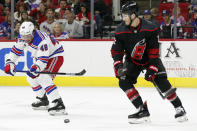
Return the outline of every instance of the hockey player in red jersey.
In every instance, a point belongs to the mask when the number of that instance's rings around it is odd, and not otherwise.
[[[26,49],[31,52],[31,57],[32,57],[34,61],[31,67],[27,73],[27,80],[36,94],[37,101],[33,103],[32,104],[32,108],[35,109],[48,109],[49,114],[53,115],[60,114],[64,114],[65,112],[65,107],[63,102],[59,94],[56,86],[53,82],[55,75],[53,75],[39,74],[35,72],[58,72],[63,63],[63,54],[62,54],[64,51],[62,45],[58,43],[55,39],[49,36],[45,33],[34,29],[34,26],[32,22],[23,22],[20,27],[18,39],[16,43],[12,48],[6,61],[5,68],[4,66],[5,73],[9,74],[14,76],[15,72],[15,67],[18,59],[22,54],[23,50]],[[49,101],[51,102],[50,107],[49,105]]]
[[[136,84],[138,76],[142,70],[146,70],[145,79],[148,81],[154,81],[162,93],[165,94],[173,88],[167,79],[167,76],[165,68],[162,63],[159,57],[158,28],[152,23],[138,17],[138,7],[136,2],[132,1],[128,1],[123,5],[121,10],[123,22],[117,27],[115,35],[115,40],[112,46],[111,50],[111,54],[114,61],[114,68],[116,76],[119,80],[119,84],[120,88],[124,91],[129,99],[138,111],[135,113],[128,116],[129,123],[139,123],[148,122],[150,119],[150,114],[147,107],[147,103],[142,101],[141,97],[136,89],[133,84]],[[176,92],[171,92],[166,98],[171,102],[174,107],[176,112],[175,117],[179,122],[186,121],[187,119],[185,110],[179,97],[177,96]]]

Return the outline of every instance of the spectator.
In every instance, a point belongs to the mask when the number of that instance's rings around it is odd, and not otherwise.
[[[103,23],[103,18],[108,15],[108,10],[106,9],[108,9],[104,1],[102,0],[95,0],[94,6],[96,7],[94,7],[95,19],[96,22],[97,34],[98,32],[102,39],[103,33],[102,35],[103,29],[102,31]]]
[[[68,5],[66,0],[60,0],[59,5],[60,7],[55,10],[56,13],[60,13],[60,18],[63,18],[65,12],[65,8],[70,8],[70,6]]]
[[[84,5],[86,5],[86,7],[89,11],[90,7],[91,0],[81,0],[81,4]]]
[[[187,16],[188,20],[185,22],[187,22],[185,26],[183,26],[184,38],[184,39],[188,39],[193,38],[193,34],[192,21],[193,23],[195,9],[192,7],[195,7],[190,4],[188,7],[188,18]]]
[[[11,15],[9,12],[7,15],[6,13],[5,20],[5,21],[0,24],[0,39],[10,39],[11,37]]]
[[[57,22],[53,25],[52,30],[52,34],[50,35],[57,39],[69,39],[69,37],[67,33],[65,32],[63,32],[62,25],[58,22]]]
[[[162,12],[163,20],[165,21],[161,22],[160,29],[161,29],[160,34],[160,38],[172,38],[172,27],[171,27],[173,23],[171,19],[170,18],[170,14],[168,10],[163,10]]]
[[[170,14],[168,10],[164,10],[163,9],[162,14],[164,20],[165,21],[161,22],[160,29],[161,29],[160,34],[160,38],[173,38],[173,34],[174,22],[171,18],[170,20]],[[183,38],[183,30],[180,23],[177,23],[177,38]]]
[[[67,4],[70,5],[71,5],[72,1],[73,0],[67,0]]]
[[[11,0],[4,0],[3,5],[4,8],[7,7],[10,9],[11,7]]]
[[[52,0],[46,0],[45,4],[46,2],[46,7],[47,9],[54,8],[53,5]]]
[[[179,24],[184,25],[186,24],[186,22],[185,18],[181,15],[181,11],[179,7],[177,7],[177,23],[181,23]],[[172,21],[173,19],[174,21],[174,15],[171,16]],[[172,15],[173,14],[174,14],[174,9],[173,11]]]
[[[67,15],[71,12],[71,8],[69,7],[70,8],[65,8],[65,13],[64,11],[63,19],[67,19]]]
[[[14,32],[14,39],[18,39],[17,38],[19,34],[19,31],[21,23],[20,21],[16,21],[15,23]]]
[[[190,4],[188,7],[188,20],[186,24],[189,25],[193,24],[192,23],[193,15],[193,6]]]
[[[14,16],[15,20],[20,21],[21,21],[22,17],[20,16],[22,16],[22,12],[27,11],[27,8],[25,3],[21,2],[16,6],[16,12],[14,12]]]
[[[10,14],[10,8],[8,7],[4,7],[3,12],[4,15]]]
[[[28,12],[27,11],[23,11],[21,14],[21,23],[25,21],[31,21],[29,15],[28,17]]]
[[[35,8],[32,10],[31,11],[29,15],[30,17],[31,15],[31,17],[36,19],[36,21],[39,25],[47,19],[46,13],[47,9],[45,3],[41,2],[39,5],[39,7]]]
[[[50,35],[51,33],[52,27],[55,22],[55,14],[54,9],[47,9],[46,16],[47,16],[47,20],[41,23],[40,26],[40,31],[44,32]]]
[[[91,15],[89,11],[88,10],[88,9],[85,4],[82,4],[81,7],[81,11],[77,16],[76,21],[77,19],[82,26],[83,26],[84,36],[85,38],[89,38],[90,36],[90,23]],[[95,24],[95,21],[94,22]]]
[[[34,20],[29,17],[31,16],[28,16],[28,12],[27,11],[23,11],[25,12],[22,12],[21,19],[20,23],[21,21],[21,23],[25,21],[30,21],[34,23],[36,22]]]
[[[64,32],[67,32],[69,36],[70,37],[75,38],[79,38],[83,37],[83,28],[81,24],[79,24],[79,22],[75,20],[75,16],[73,12],[72,12],[68,14],[67,17],[68,20],[65,24]]]
[[[197,39],[197,12],[195,10],[194,15],[194,20],[192,21],[192,25],[194,28],[193,27],[193,32],[192,35],[193,33],[193,38]]]
[[[63,18],[58,17],[58,19],[56,19],[56,22],[60,23],[62,25],[62,29],[64,29],[64,25],[67,21],[67,16],[70,12],[71,14],[71,9],[69,8],[65,8],[65,12]]]
[[[80,11],[80,1],[78,0],[71,0],[69,4],[69,5],[71,8],[71,9],[74,13],[76,16]]]
[[[89,25],[90,24],[90,20],[91,16],[89,11],[87,9],[86,5],[82,4],[81,7],[81,12],[78,14],[76,19],[83,25]]]
[[[160,25],[163,20],[162,16],[158,14],[160,13],[159,12],[158,8],[155,8],[155,7],[150,10],[150,11],[153,17],[156,19],[159,24]]]
[[[55,9],[59,8],[58,1],[60,0],[52,0],[52,4]]]
[[[38,7],[41,2],[41,0],[25,0],[25,3],[27,3],[29,7],[29,9],[30,11]]]
[[[158,22],[152,15],[150,11],[151,10],[144,10],[143,17],[144,19],[153,23],[158,27],[159,27],[159,23]]]

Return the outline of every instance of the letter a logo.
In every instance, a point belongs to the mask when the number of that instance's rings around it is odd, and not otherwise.
[[[180,57],[180,56],[178,52],[179,48],[176,48],[175,43],[171,43],[170,47],[166,49],[168,50],[168,51],[166,56],[164,57],[170,57],[169,54],[174,54],[175,52],[176,57]]]

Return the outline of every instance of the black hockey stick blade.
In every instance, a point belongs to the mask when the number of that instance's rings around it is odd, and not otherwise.
[[[85,74],[86,72],[86,70],[84,68],[81,72],[75,73],[66,73],[66,75],[70,75],[81,76]]]
[[[63,75],[77,76],[81,76],[85,74],[86,72],[86,71],[84,68],[82,71],[75,73],[70,73],[56,72],[36,72],[34,73],[45,74],[50,74]],[[29,72],[27,71],[15,70],[17,71],[16,72],[25,73]]]

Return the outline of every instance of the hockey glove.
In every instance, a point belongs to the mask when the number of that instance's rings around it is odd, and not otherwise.
[[[123,64],[120,64],[117,68],[117,72],[118,76],[121,80],[125,80],[126,76],[127,68],[125,68],[124,69]]]
[[[13,62],[9,60],[7,60],[7,62],[4,68],[5,73],[9,74],[13,76],[15,75],[16,71],[16,67],[14,63],[15,62]]]
[[[150,81],[154,80],[155,79],[155,75],[158,71],[158,68],[155,66],[154,65],[150,65],[147,70],[146,74],[145,75],[145,80]]]
[[[39,76],[39,74],[35,72],[40,72],[40,70],[39,66],[35,65],[32,65],[30,69],[27,73],[28,76],[34,79],[35,78]]]

